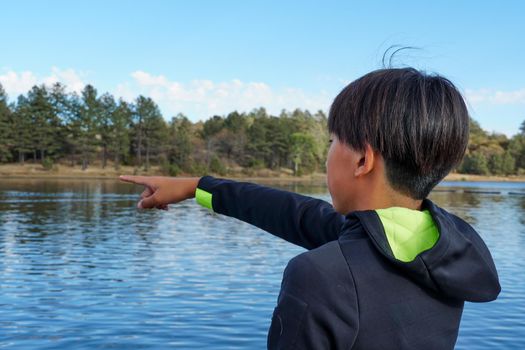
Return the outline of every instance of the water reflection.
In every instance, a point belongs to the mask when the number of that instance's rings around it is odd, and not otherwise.
[[[233,349],[264,348],[267,328],[277,296],[283,269],[289,259],[302,251],[247,224],[211,213],[189,201],[170,207],[169,211],[136,211],[135,206],[140,188],[112,181],[2,179],[0,187],[0,345],[18,349],[53,348],[89,349],[98,347],[127,348],[228,348]],[[465,219],[477,228],[493,252],[503,285],[502,296],[493,304],[467,304],[457,349],[521,348],[525,345],[521,335],[525,330],[523,315],[525,311],[525,284],[523,252],[525,248],[525,196],[508,194],[525,192],[524,184],[467,184],[470,191],[496,191],[500,194],[467,193],[457,184],[445,184],[431,194],[431,199]],[[331,200],[324,184],[272,184],[277,187]]]

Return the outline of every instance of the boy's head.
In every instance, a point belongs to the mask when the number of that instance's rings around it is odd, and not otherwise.
[[[343,89],[335,99],[331,107],[328,120],[328,128],[331,135],[340,143],[352,150],[363,154],[368,148],[382,160],[388,185],[396,192],[415,200],[424,199],[430,192],[461,160],[467,147],[469,131],[469,115],[462,96],[450,81],[438,75],[430,75],[411,68],[383,69],[371,72],[356,80]]]

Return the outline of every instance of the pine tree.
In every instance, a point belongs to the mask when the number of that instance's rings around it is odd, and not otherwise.
[[[76,94],[71,94],[66,97],[66,102],[65,106],[67,111],[64,115],[65,125],[63,131],[64,135],[64,153],[68,154],[71,166],[74,166],[77,162],[81,151],[83,138],[82,136],[83,130],[82,132],[81,108],[82,103],[80,97]]]
[[[59,149],[55,151],[55,157],[62,158],[67,155],[69,143],[68,142],[68,130],[67,123],[69,122],[71,114],[71,110],[69,102],[69,97],[65,89],[66,89],[65,85],[57,82],[51,88],[49,92],[49,97],[54,113],[58,118],[60,126],[56,132]]]
[[[100,112],[96,119],[98,134],[100,137],[100,144],[102,148],[101,160],[102,168],[106,167],[111,140],[113,124],[113,116],[116,111],[117,107],[116,103],[113,96],[107,93],[102,95],[100,99]]]
[[[149,170],[151,157],[153,152],[157,155],[163,151],[162,146],[166,144],[167,134],[168,131],[167,126],[157,105],[151,98],[147,98],[143,96],[139,96],[136,101],[136,107],[135,112],[137,123],[137,152],[139,164],[140,165],[142,154],[142,148],[145,152],[145,167],[146,171]]]
[[[134,105],[132,117],[132,129],[134,145],[135,157],[135,165],[137,168],[142,166],[143,141],[144,135],[144,123],[143,119],[144,117],[142,109],[140,111],[138,106],[144,105],[146,98],[140,95],[136,100],[136,104]]]
[[[525,169],[525,133],[519,133],[512,138],[509,144],[508,151],[512,156],[515,162],[515,168],[517,168],[518,172],[523,172]]]
[[[99,143],[97,131],[97,119],[101,112],[101,108],[100,103],[97,97],[97,91],[92,85],[86,85],[81,94],[81,99],[76,105],[76,122],[79,130],[78,147],[81,154],[82,170],[88,169],[87,168],[96,151],[96,148]]]
[[[129,129],[129,125],[131,124],[132,114],[132,109],[129,104],[122,100],[119,100],[118,106],[111,115],[111,123],[112,125],[110,137],[110,152],[112,152],[114,157],[114,167],[118,170],[123,159],[128,157],[130,144]]]
[[[4,90],[2,85],[0,83],[0,162],[4,162],[8,161],[11,157],[12,139],[11,135],[12,125],[12,112],[8,104],[8,98]]]
[[[29,91],[27,99],[29,106],[29,112],[32,125],[31,129],[32,141],[31,147],[33,152],[33,158],[36,162],[38,152],[43,163],[47,155],[52,155],[60,148],[59,139],[59,133],[61,126],[60,120],[52,104],[50,96],[45,85],[35,86]]]
[[[224,126],[230,132],[227,138],[228,146],[228,156],[230,159],[230,153],[232,158],[239,164],[245,164],[245,152],[247,141],[248,119],[245,114],[240,114],[236,111],[229,113],[224,122]]]
[[[31,108],[28,100],[24,95],[20,95],[17,100],[12,120],[13,130],[12,136],[13,142],[13,151],[17,154],[19,163],[24,164],[26,158],[26,154],[31,151],[32,141],[32,133],[31,131],[33,127],[31,117]]]
[[[169,125],[170,130],[169,135],[170,144],[169,147],[169,161],[181,169],[189,169],[189,160],[193,149],[191,141],[192,131],[192,124],[184,114],[179,114],[175,117],[173,117]]]

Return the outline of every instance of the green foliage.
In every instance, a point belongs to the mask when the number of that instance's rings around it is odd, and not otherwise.
[[[195,176],[203,176],[207,174],[208,173],[208,169],[206,165],[204,163],[198,162],[193,162],[190,167],[189,169],[189,173]]]
[[[136,122],[135,126],[136,134],[137,160],[139,166],[144,165],[145,169],[148,170],[152,159],[158,158],[167,142],[168,132],[167,125],[156,103],[149,97],[140,96],[136,99],[135,118]],[[143,154],[145,157],[145,162],[142,164]]]
[[[515,159],[509,151],[506,151],[503,156],[502,172],[504,175],[508,175],[515,174],[516,169],[515,160]]]
[[[458,170],[463,173],[490,175],[507,175],[516,174],[521,167],[525,167],[525,136],[521,134],[516,135],[510,139],[506,135],[494,133],[488,133],[482,129],[478,123],[471,119],[470,124],[470,135],[469,139],[468,152]]]
[[[48,157],[43,160],[42,161],[42,165],[45,170],[49,170],[48,171],[53,169],[54,163],[52,159]]]
[[[520,134],[516,135],[510,141],[508,150],[509,152],[515,160],[515,165],[517,169],[525,169],[525,132]]]
[[[286,169],[298,176],[324,170],[328,146],[327,117],[321,110],[314,114],[306,110],[282,111],[278,116],[269,114],[264,108],[258,108],[246,113],[232,112],[224,116],[216,115],[204,121],[194,123],[186,116],[179,114],[167,122],[154,101],[150,97],[139,96],[131,103],[119,100],[107,93],[100,95],[93,86],[87,84],[80,94],[66,92],[65,86],[56,83],[52,87],[36,86],[10,104],[0,84],[0,162],[15,161],[24,162],[30,159],[47,167],[54,162],[68,161],[72,165],[81,164],[84,169],[95,161],[104,166],[111,159],[117,169],[122,164],[133,164],[138,171],[143,168],[147,170],[153,165],[159,166],[164,173],[170,175],[186,174],[203,175],[209,172],[221,175],[227,174],[229,169],[241,169],[244,174],[255,174],[257,170],[265,168],[275,170]],[[521,124],[520,133],[509,139],[506,135],[485,132],[475,120],[470,120],[470,133],[467,154],[457,170],[464,173],[506,175],[525,173],[525,121]]]
[[[173,117],[169,125],[169,143],[167,148],[168,152],[168,159],[182,169],[189,169],[190,158],[193,150],[193,146],[191,140],[193,136],[193,128],[192,124],[184,114],[180,114],[175,117]]]
[[[80,100],[73,96],[72,107],[73,111],[72,116],[71,140],[73,145],[73,150],[80,153],[82,168],[84,170],[88,167],[90,162],[94,158],[100,138],[99,131],[100,117],[103,113],[103,108],[97,96],[97,91],[92,85],[86,85],[81,94]]]
[[[224,121],[222,117],[216,115],[211,118],[205,121],[203,127],[202,133],[202,137],[205,139],[210,137],[216,134],[222,129],[224,125]]]
[[[315,168],[315,157],[314,159],[315,140],[312,135],[300,132],[296,132],[291,135],[291,148],[292,160],[294,164],[294,175],[299,176],[308,173],[312,172]]]
[[[6,162],[11,159],[11,154],[10,149],[12,146],[11,130],[10,130],[12,114],[10,109],[7,103],[7,96],[1,84],[0,85],[0,162]]]
[[[499,154],[493,154],[489,157],[487,166],[491,174],[498,175],[502,175],[504,174],[503,165],[503,158],[502,154],[497,153]]]
[[[515,173],[515,160],[513,156],[507,151],[501,155],[500,153],[491,155],[488,161],[488,168],[491,174],[498,175],[507,175]]]
[[[227,171],[227,169],[226,168],[218,157],[214,155],[211,160],[209,170],[213,173],[218,174],[222,176],[226,175]]]
[[[96,125],[97,133],[99,137],[99,145],[102,149],[101,152],[102,164],[102,168],[105,168],[107,163],[109,149],[112,143],[112,139],[114,136],[112,134],[114,126],[113,123],[113,119],[117,109],[117,105],[113,96],[106,93],[100,97],[99,101],[100,107],[100,111],[96,119]]]
[[[174,164],[167,161],[166,161],[161,164],[161,169],[164,174],[170,176],[177,176],[181,173],[181,169],[179,168],[177,164]]]
[[[30,130],[31,138],[30,143],[34,153],[35,160],[38,152],[41,161],[45,160],[46,156],[54,154],[60,147],[60,135],[61,123],[56,110],[52,103],[51,96],[45,85],[35,86],[29,91],[27,99],[27,111],[32,126]]]
[[[465,156],[463,163],[460,169],[460,172],[469,174],[488,175],[489,171],[487,159],[482,153],[478,152],[473,152]]]
[[[129,125],[131,124],[132,116],[132,110],[128,103],[120,99],[117,106],[110,115],[110,122],[111,126],[108,133],[109,143],[108,147],[110,154],[113,154],[115,168],[118,169],[122,161],[128,158],[130,145],[130,134]]]
[[[13,139],[12,150],[17,156],[19,162],[24,163],[26,158],[26,154],[32,150],[31,130],[32,126],[30,114],[30,108],[28,100],[26,97],[21,95],[18,98],[14,113],[12,120]]]
[[[253,170],[259,170],[264,168],[265,166],[264,161],[260,159],[255,158],[251,156],[249,156],[247,157],[246,166],[249,168]]]

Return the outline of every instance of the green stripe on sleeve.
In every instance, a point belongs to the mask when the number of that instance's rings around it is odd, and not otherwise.
[[[199,188],[197,188],[195,193],[195,197],[196,201],[198,204],[211,210],[213,210],[212,203],[212,194]]]

